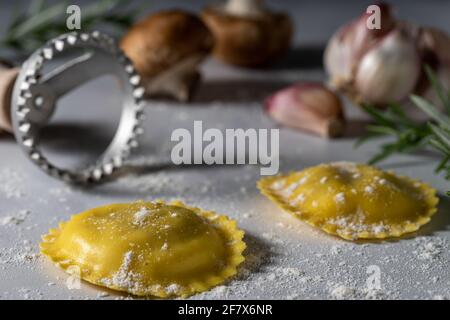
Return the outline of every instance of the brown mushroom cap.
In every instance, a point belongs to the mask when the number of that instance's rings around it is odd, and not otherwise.
[[[5,131],[12,132],[12,128],[10,110],[11,97],[14,84],[16,79],[19,72],[19,68],[12,68],[11,64],[1,61],[0,62],[0,132]]]
[[[289,16],[283,13],[278,13],[266,11],[259,15],[246,17],[229,14],[223,9],[219,7],[210,7],[203,10],[202,17],[207,25],[214,34],[216,43],[213,54],[219,59],[227,63],[247,67],[255,67],[267,65],[287,51],[289,47],[293,33],[293,26]]]
[[[124,37],[121,42],[121,46],[127,55],[134,63],[139,73],[144,77],[151,78],[165,71],[190,56],[199,54],[205,56],[211,52],[213,45],[213,36],[201,19],[194,15],[180,10],[167,10],[151,15],[134,25]]]

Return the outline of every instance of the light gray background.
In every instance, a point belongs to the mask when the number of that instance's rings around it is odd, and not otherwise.
[[[371,2],[359,1],[269,1],[271,6],[288,11],[293,15],[297,29],[293,49],[284,60],[268,70],[250,71],[227,66],[209,58],[203,66],[204,81],[193,103],[148,102],[146,128],[142,148],[132,157],[129,173],[114,182],[88,189],[69,187],[43,174],[28,161],[11,137],[0,137],[0,219],[9,216],[19,217],[23,210],[30,212],[16,225],[0,226],[0,299],[14,299],[125,298],[112,292],[99,297],[104,290],[85,284],[78,290],[69,290],[66,285],[66,275],[44,259],[36,255],[40,236],[74,213],[103,204],[140,199],[181,199],[191,204],[226,214],[237,220],[247,234],[247,261],[241,269],[239,277],[223,286],[192,298],[231,298],[240,299],[263,298],[277,299],[352,298],[414,298],[419,299],[450,298],[449,243],[450,201],[443,195],[438,215],[418,233],[395,241],[359,244],[346,242],[326,235],[307,226],[279,210],[256,190],[255,184],[259,177],[259,168],[250,166],[228,166],[214,167],[196,166],[177,168],[169,167],[170,135],[174,128],[192,128],[193,120],[204,120],[205,127],[232,128],[271,128],[276,126],[262,111],[261,100],[275,90],[295,81],[326,79],[321,67],[321,51],[326,41],[338,26],[359,14]],[[108,81],[99,81],[67,98],[59,109],[55,119],[57,125],[50,133],[50,150],[65,150],[61,157],[66,160],[70,151],[76,151],[80,159],[107,140],[117,115],[117,93],[111,91]],[[376,151],[377,143],[355,150],[353,145],[364,124],[363,116],[356,107],[346,103],[349,125],[346,135],[342,138],[330,141],[288,129],[281,129],[281,171],[296,170],[323,162],[342,160],[365,162]],[[430,183],[442,193],[450,188],[450,184],[432,172],[439,158],[431,154],[394,157],[381,166]],[[446,1],[393,1],[400,16],[421,23],[438,26],[450,32],[450,3]],[[181,7],[197,10],[204,6],[205,1],[153,1],[149,11],[172,7]],[[375,292],[367,290],[367,267],[374,265],[380,268],[382,289]],[[11,10],[10,1],[0,1],[0,21],[4,26]],[[83,145],[79,149],[66,142],[68,138],[82,137]],[[430,257],[422,253],[435,252]]]

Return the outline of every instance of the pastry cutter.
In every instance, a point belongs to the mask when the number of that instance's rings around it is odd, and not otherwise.
[[[143,133],[142,122],[144,118],[143,109],[144,89],[141,85],[141,80],[132,63],[123,53],[112,38],[97,31],[90,33],[81,33],[73,32],[56,37],[35,52],[25,61],[20,69],[11,69],[2,76],[7,78],[1,81],[0,95],[11,95],[8,103],[0,103],[0,126],[4,129],[13,131],[18,144],[33,163],[48,174],[54,177],[70,183],[89,183],[98,182],[110,176],[123,165],[124,161],[138,145],[138,137]],[[106,74],[115,76],[120,84],[122,95],[122,110],[119,125],[108,147],[95,162],[80,168],[63,168],[56,165],[43,153],[40,143],[40,138],[42,130],[49,122],[61,97],[90,80]],[[72,54],[69,59],[45,73],[44,65],[58,62],[54,59]],[[72,57],[74,53],[81,53]]]

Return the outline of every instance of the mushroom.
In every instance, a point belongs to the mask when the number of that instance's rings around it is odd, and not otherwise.
[[[213,36],[201,19],[194,15],[180,10],[167,10],[149,16],[134,25],[124,37],[121,42],[121,47],[134,64],[143,81],[147,97],[166,95],[182,101],[188,100],[200,78],[198,66],[213,49]]]
[[[213,52],[214,56],[226,63],[246,67],[258,67],[267,65],[286,52],[289,47],[293,33],[293,26],[289,16],[285,13],[275,12],[271,11],[264,6],[262,0],[229,0],[224,4],[205,8],[202,13],[202,18],[213,33],[216,41],[216,44]]]
[[[19,71],[19,69],[14,67],[9,63],[3,60],[0,60],[0,135],[3,131],[12,132],[12,127],[10,109],[12,90]]]

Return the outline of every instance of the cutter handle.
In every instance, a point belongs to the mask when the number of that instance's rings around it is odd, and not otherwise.
[[[20,70],[19,68],[10,68],[1,64],[0,65],[0,132],[5,131],[12,133],[13,131],[11,119],[11,96],[15,81]]]

